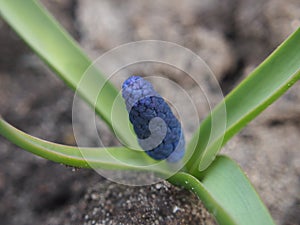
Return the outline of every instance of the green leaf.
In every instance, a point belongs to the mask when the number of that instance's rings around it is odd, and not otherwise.
[[[205,206],[214,216],[220,225],[274,225],[274,222],[265,206],[249,181],[238,165],[232,160],[224,156],[217,156],[217,157],[207,170],[204,172],[204,176],[201,182],[193,176],[187,173],[181,172],[174,175],[173,177],[169,178],[169,181],[174,184],[183,186],[197,195],[201,199]]]
[[[204,203],[208,210],[212,212],[221,225],[226,224],[230,225],[265,224],[263,225],[273,224],[271,217],[246,177],[235,163],[227,157],[222,156],[218,156],[211,166],[205,171],[202,184],[198,179],[187,173],[180,172],[168,179],[174,185],[181,185],[193,191]],[[45,141],[31,136],[11,126],[0,117],[0,134],[27,151],[56,162],[76,167],[93,168],[98,168],[112,170],[126,170],[151,171],[165,177],[169,177],[168,164],[162,164],[162,166],[156,167],[148,166],[155,164],[155,161],[149,158],[144,152],[136,151],[122,147],[102,148],[81,148],[57,144]],[[123,161],[116,160],[116,158],[121,159]]]
[[[221,102],[203,122],[198,130],[195,134],[188,148],[195,148],[196,149],[187,166],[188,170],[196,174],[198,170],[203,171],[209,166],[222,146],[235,134],[239,131],[290,88],[294,83],[300,79],[300,28],[293,34],[282,44],[237,87]],[[221,128],[219,132],[209,135],[212,127],[226,115],[226,130],[224,134]],[[224,105],[226,108],[227,115],[222,114]]]
[[[86,168],[90,168],[110,170],[134,170],[151,172],[151,171],[156,173],[163,177],[169,177],[170,169],[168,163],[164,162],[159,164],[148,156],[144,151],[138,151],[122,147],[96,148],[76,147],[63,145],[45,141],[29,135],[10,125],[0,117],[0,134],[5,137],[13,143],[26,150],[37,155],[50,160],[67,165],[72,166]]]
[[[112,84],[106,80],[105,76],[93,67],[92,63],[81,50],[77,44],[37,1],[32,0],[20,1],[14,1],[0,0],[0,14],[6,21],[32,49],[41,58],[64,80],[66,84],[74,90],[78,89],[80,96],[85,99],[87,103],[94,107],[97,114],[112,128],[112,107],[117,96],[118,92]],[[126,115],[125,105],[121,98],[117,98],[118,103],[115,103],[115,113],[113,130],[122,141],[132,146],[138,146],[135,136],[129,130],[129,121]],[[84,74],[88,69],[88,79],[84,78]]]

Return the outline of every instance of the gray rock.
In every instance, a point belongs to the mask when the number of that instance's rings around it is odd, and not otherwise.
[[[207,8],[212,8],[212,4],[207,1],[203,4],[196,0],[171,2],[172,4],[160,1],[153,1],[149,2],[145,1],[104,1],[88,0],[86,1],[79,1],[77,13],[78,22],[82,36],[81,43],[93,57],[97,57],[105,51],[124,43],[141,40],[161,40],[174,42],[189,48],[197,54],[201,56],[212,69],[219,80],[232,66],[235,60],[234,55],[231,53],[229,45],[221,32],[214,28],[207,28],[201,24],[201,19],[199,25],[193,23],[198,23],[198,13],[204,17],[201,12],[205,12]]]

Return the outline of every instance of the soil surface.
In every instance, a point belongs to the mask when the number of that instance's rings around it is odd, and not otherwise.
[[[190,49],[203,58],[213,71],[225,95],[234,87],[300,25],[300,2],[296,0],[241,0],[192,0],[184,1],[176,0],[171,3],[157,0],[151,1],[115,0],[109,1],[87,0],[41,0],[43,4],[80,44],[90,57],[94,59],[109,50],[121,44],[133,41],[152,39],[174,42]],[[195,196],[187,191],[165,182],[139,187],[127,186],[109,181],[92,170],[71,168],[51,162],[21,150],[0,136],[0,223],[7,225],[27,225],[47,224],[52,225],[87,224],[215,224],[214,220]],[[289,91],[251,123],[228,143],[222,152],[234,158],[245,171],[270,211],[277,224],[288,225],[300,225],[300,138],[300,85],[298,81]],[[15,126],[35,136],[51,141],[72,145],[76,144],[72,124],[72,108],[74,93],[51,71],[41,61],[8,26],[4,21],[0,20],[0,47],[2,55],[0,62],[0,115]],[[149,71],[162,75],[183,87],[202,103],[201,92],[182,72],[170,72],[165,67],[160,67],[143,70],[139,67],[132,67],[131,71],[140,71],[148,76]],[[84,119],[78,120],[84,141],[92,146],[97,144],[94,136],[89,134]],[[105,145],[116,145],[117,141],[103,123],[99,122],[102,137]],[[163,96],[174,96],[175,86],[159,86],[160,82],[154,82]],[[208,81],[208,92],[214,104],[219,101],[214,89]],[[187,140],[192,134],[195,124],[190,123],[185,130]],[[199,106],[200,120],[204,118],[207,112],[205,107]],[[80,112],[83,118],[89,117],[88,111],[83,104]],[[178,96],[175,104],[184,105],[185,101]],[[120,85],[120,80],[114,80],[116,85]]]

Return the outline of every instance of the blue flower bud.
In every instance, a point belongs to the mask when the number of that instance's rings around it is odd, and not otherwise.
[[[124,99],[129,116],[130,121],[133,125],[134,130],[138,138],[139,146],[151,157],[157,160],[161,160],[166,159],[170,162],[177,162],[184,156],[185,148],[185,142],[183,133],[179,122],[172,112],[170,107],[158,93],[154,89],[151,83],[139,76],[131,76],[122,84],[122,95]]]

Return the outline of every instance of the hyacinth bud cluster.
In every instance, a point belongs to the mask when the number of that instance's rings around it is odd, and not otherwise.
[[[161,160],[166,159],[170,162],[176,162],[183,158],[185,150],[185,142],[181,126],[179,122],[172,112],[170,107],[158,93],[154,89],[151,83],[139,76],[131,76],[122,84],[122,95],[124,99],[129,116],[130,121],[133,125],[134,130],[138,138],[139,146],[151,157],[157,160]]]

